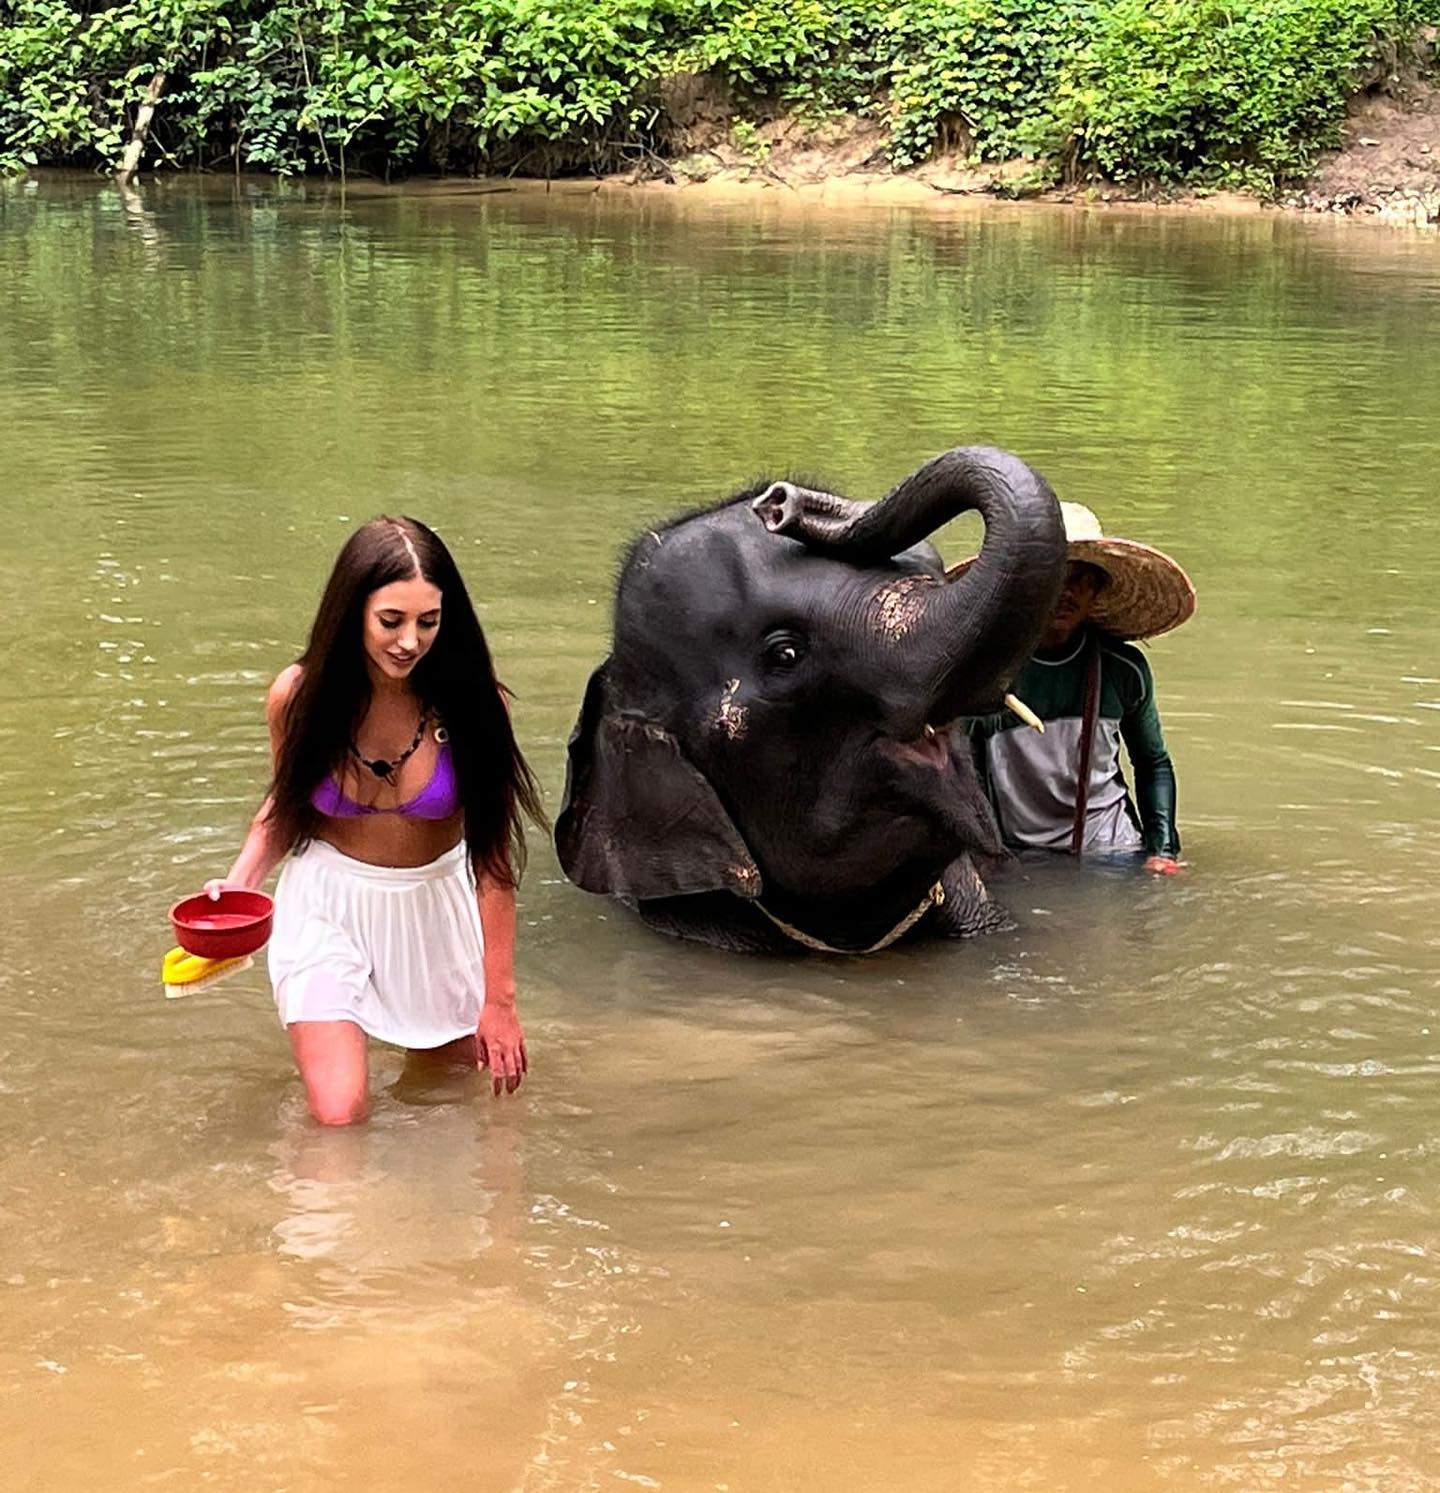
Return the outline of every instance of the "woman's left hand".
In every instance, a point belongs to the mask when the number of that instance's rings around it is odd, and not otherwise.
[[[477,1035],[480,1067],[489,1068],[492,1076],[494,1096],[498,1096],[503,1088],[506,1093],[514,1093],[528,1070],[528,1061],[522,1029],[514,1005],[488,1002],[482,1008]]]

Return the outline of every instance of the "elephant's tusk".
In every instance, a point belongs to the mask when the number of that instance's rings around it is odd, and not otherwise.
[[[1038,732],[1044,735],[1045,727],[1043,721],[1022,701],[1013,694],[1006,694],[1003,698],[1003,703],[1023,722]]]

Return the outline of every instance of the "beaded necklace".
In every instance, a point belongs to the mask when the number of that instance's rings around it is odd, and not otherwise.
[[[416,751],[421,743],[430,714],[429,709],[422,709],[414,737],[407,749],[394,759],[377,758],[369,759],[363,757],[352,738],[348,749],[359,763],[376,777],[394,786],[396,774]]]

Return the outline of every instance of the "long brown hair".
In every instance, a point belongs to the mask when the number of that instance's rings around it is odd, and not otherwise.
[[[496,678],[486,639],[457,566],[443,542],[430,528],[411,517],[379,517],[362,526],[344,544],[329,577],[300,662],[302,674],[285,710],[281,743],[271,787],[271,821],[288,849],[313,840],[321,817],[310,796],[327,773],[339,770],[373,694],[364,654],[364,616],[367,598],[380,587],[419,576],[442,592],[441,621],[432,645],[414,667],[409,681],[421,704],[443,721],[451,744],[468,850],[474,869],[505,885],[516,885],[525,860],[524,817],[544,827],[539,788],[515,740],[503,687]]]

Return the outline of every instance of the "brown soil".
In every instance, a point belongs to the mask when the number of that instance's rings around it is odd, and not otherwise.
[[[1399,95],[1363,97],[1351,110],[1344,146],[1324,159],[1304,190],[1291,204],[1312,210],[1377,215],[1388,219],[1430,227],[1440,224],[1440,88],[1423,80],[1409,83]]]

